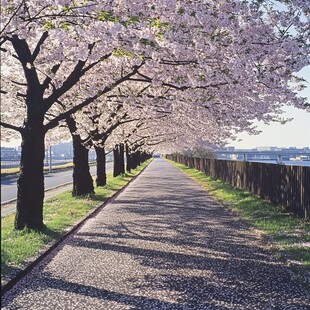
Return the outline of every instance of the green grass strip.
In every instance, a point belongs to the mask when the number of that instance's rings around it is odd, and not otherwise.
[[[222,204],[238,214],[238,216],[252,226],[258,229],[267,235],[273,240],[275,245],[272,249],[276,252],[276,256],[281,256],[283,255],[295,264],[304,266],[306,270],[310,271],[310,225],[307,221],[283,212],[283,210],[280,206],[276,206],[259,199],[249,192],[235,188],[229,184],[206,175],[199,171],[177,163],[168,161],[199,183],[218,201]]]
[[[44,202],[44,222],[46,226],[45,230],[41,232],[27,229],[20,231],[14,230],[14,221],[15,213],[1,218],[1,278],[5,277],[15,270],[19,269],[23,263],[44,248],[47,244],[51,244],[59,240],[61,236],[83,218],[91,211],[103,203],[107,198],[111,197],[114,193],[122,188],[151,161],[147,161],[141,165],[136,169],[129,173],[113,178],[111,173],[107,175],[107,185],[103,187],[95,187],[95,194],[84,197],[72,197],[71,191],[64,192],[53,197]]]

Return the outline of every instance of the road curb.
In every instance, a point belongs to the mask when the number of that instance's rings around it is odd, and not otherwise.
[[[68,185],[73,184],[73,181],[69,182],[67,182],[50,188],[46,189],[44,193],[48,193],[47,194],[51,191]],[[11,199],[6,201],[2,203],[1,202],[1,207],[5,207],[7,205],[17,201],[17,198],[13,198],[15,199]],[[93,173],[92,175],[91,173],[91,176],[95,176],[96,174],[97,173]],[[112,167],[111,169],[108,169],[107,172],[112,171]],[[7,215],[9,214],[6,214],[3,216]],[[1,216],[2,218],[2,213]]]
[[[105,206],[116,198],[120,194],[149,166],[149,162],[138,174],[130,179],[129,182],[111,196],[106,199],[103,203],[93,210],[88,213],[77,223],[61,236],[59,240],[58,240],[49,247],[45,250],[43,248],[42,253],[39,252],[37,257],[32,261],[30,262],[11,279],[5,284],[2,286],[1,284],[1,296],[2,296],[11,289],[34,268],[38,264],[57,247],[69,236],[76,231],[89,219],[93,217],[99,213]]]

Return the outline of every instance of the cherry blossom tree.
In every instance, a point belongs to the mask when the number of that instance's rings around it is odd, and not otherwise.
[[[123,109],[123,105],[119,102],[110,101],[116,96],[108,96],[105,101],[94,102],[91,106],[91,112],[88,110],[78,112],[74,115],[75,121],[74,119],[75,126],[72,131],[73,139],[80,138],[79,147],[76,148],[85,148],[84,152],[87,152],[87,148],[94,147],[96,153],[97,171],[96,186],[102,186],[106,185],[105,149],[105,143],[110,134],[120,125],[133,121]],[[87,177],[82,178],[78,177],[73,182],[75,190],[75,195],[86,194],[93,192],[92,180]],[[79,156],[80,165],[76,162],[73,169],[78,169],[86,174],[90,176],[89,172],[87,156]],[[75,156],[78,157],[77,151]]]
[[[2,1],[2,27],[0,31],[0,42],[3,62],[1,90],[3,106],[1,126],[20,134],[22,138],[21,174],[18,183],[18,197],[15,227],[21,229],[26,226],[30,228],[43,229],[42,211],[44,192],[43,172],[44,140],[47,131],[55,127],[62,121],[123,84],[144,88],[151,84],[150,92],[137,96],[147,112],[147,104],[153,107],[159,98],[173,115],[174,123],[185,123],[185,126],[178,126],[179,132],[174,131],[175,142],[187,128],[192,128],[186,138],[199,140],[194,133],[200,122],[218,132],[207,136],[212,140],[223,140],[230,132],[228,128],[237,131],[243,129],[252,131],[251,122],[256,118],[266,121],[276,119],[282,105],[288,104],[303,108],[310,107],[305,99],[298,97],[297,92],[303,82],[294,75],[309,63],[309,31],[307,27],[309,10],[306,0],[280,1],[286,4],[286,10],[279,10],[269,1],[235,1],[221,0],[217,1],[161,0],[154,3],[144,0],[135,3],[124,0],[99,2],[95,1],[71,1],[67,0],[49,1]],[[129,97],[122,99],[129,112],[134,101]],[[200,120],[197,111],[203,112]]]
[[[44,150],[44,138],[47,131],[57,126],[59,122],[90,103],[127,79],[133,74],[141,64],[137,65],[130,63],[114,74],[103,77],[90,85],[88,81],[90,71],[100,77],[107,67],[113,67],[113,53],[117,53],[119,47],[127,43],[118,37],[121,33],[125,36],[133,37],[137,30],[132,31],[131,20],[122,19],[122,25],[116,17],[112,18],[105,4],[84,1],[72,5],[71,1],[60,1],[53,5],[37,1],[8,2],[4,1],[1,6],[4,18],[0,41],[4,62],[3,76],[1,90],[5,107],[1,123],[3,127],[18,132],[22,138],[21,172],[18,182],[18,195],[15,228],[20,229],[26,227],[40,229],[44,228],[42,213],[44,190],[43,166]]]

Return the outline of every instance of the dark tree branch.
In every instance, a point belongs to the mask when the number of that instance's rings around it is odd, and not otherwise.
[[[27,96],[28,95],[24,94],[18,92],[16,95],[16,97],[28,98],[27,97]]]
[[[14,17],[15,17],[17,13],[24,3],[25,1],[23,0],[12,15],[11,16],[7,23],[4,26],[0,32],[0,35],[4,32],[6,28],[10,23]]]
[[[198,64],[197,60],[180,61],[170,60],[165,60],[163,59],[158,63],[166,65],[179,66],[194,64]]]
[[[34,62],[38,55],[40,51],[40,49],[44,42],[47,38],[48,37],[48,33],[46,30],[42,35],[36,46],[36,47],[33,52],[32,55],[32,62]]]
[[[206,85],[200,86],[194,86],[196,87],[188,86],[179,86],[169,83],[167,83],[163,82],[162,85],[165,86],[178,90],[183,91],[193,89],[206,89],[212,87],[217,87],[229,84],[229,83],[225,81],[226,82],[220,82]],[[152,83],[153,79],[139,72],[138,71],[138,75],[139,75],[144,79],[134,78],[129,79],[132,81],[136,81],[143,82]]]
[[[15,131],[17,131],[21,133],[22,133],[23,129],[23,128],[12,125],[4,122],[0,121],[0,126],[4,127],[5,128],[11,129]]]
[[[101,59],[91,64],[84,68],[84,66],[88,58],[87,59],[83,61],[79,60],[74,69],[60,88],[54,91],[49,97],[44,100],[45,112],[64,94],[74,86],[87,71],[88,71],[103,60],[106,59],[112,55],[111,53],[110,53],[100,58]],[[88,57],[89,57],[93,48],[95,44],[95,43],[89,45],[89,53]]]
[[[26,83],[22,83],[15,81],[11,80],[12,83],[18,85],[23,86],[27,86],[27,84]]]
[[[30,88],[40,85],[38,76],[34,66],[33,65],[31,52],[29,47],[27,43],[24,39],[19,39],[17,35],[13,35],[12,38],[9,38],[18,56],[18,60],[21,62],[27,82],[28,86],[30,86]],[[31,67],[28,66],[30,65]]]
[[[55,127],[56,127],[59,122],[60,121],[67,118],[68,117],[81,109],[94,101],[103,95],[107,93],[122,83],[127,80],[132,76],[136,74],[139,69],[143,64],[143,63],[138,66],[134,66],[132,72],[129,73],[114,83],[110,86],[105,87],[104,89],[100,91],[95,95],[91,97],[88,98],[79,104],[73,107],[67,111],[61,114],[47,124],[45,126],[46,131]]]
[[[52,78],[48,76],[47,76],[43,83],[42,84],[42,89],[45,90],[48,86],[52,80]],[[61,65],[61,63],[54,65],[51,70],[51,72],[52,74],[56,74],[59,69]]]

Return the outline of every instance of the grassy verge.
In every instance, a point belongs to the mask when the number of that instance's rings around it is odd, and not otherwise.
[[[19,167],[17,168],[5,168],[1,169],[1,177],[15,175],[19,174],[20,169]]]
[[[6,177],[18,175],[20,171],[20,170],[19,166],[18,168],[5,168],[1,169],[1,177]],[[72,168],[73,167],[73,163],[65,163],[67,164],[57,165],[53,166],[52,169],[53,171],[57,170],[62,169]],[[47,172],[49,171],[49,167],[44,167],[44,171]]]
[[[197,181],[213,196],[220,202],[236,213],[250,225],[257,228],[270,237],[275,242],[272,249],[279,258],[283,256],[294,265],[303,266],[306,271],[310,272],[310,227],[309,222],[286,213],[282,212],[282,208],[263,201],[252,194],[248,192],[237,189],[233,187],[229,184],[205,175],[201,172],[170,161],[175,166]]]
[[[1,218],[1,278],[4,278],[19,270],[26,261],[41,250],[48,244],[56,242],[71,227],[78,222],[89,212],[100,205],[109,197],[122,188],[150,162],[148,160],[131,173],[127,173],[114,179],[110,173],[107,177],[107,185],[103,187],[95,187],[95,194],[85,197],[72,197],[70,191],[65,192],[48,199],[44,204],[44,222],[47,228],[42,232],[27,229],[20,231],[13,230],[14,222],[14,213]]]

